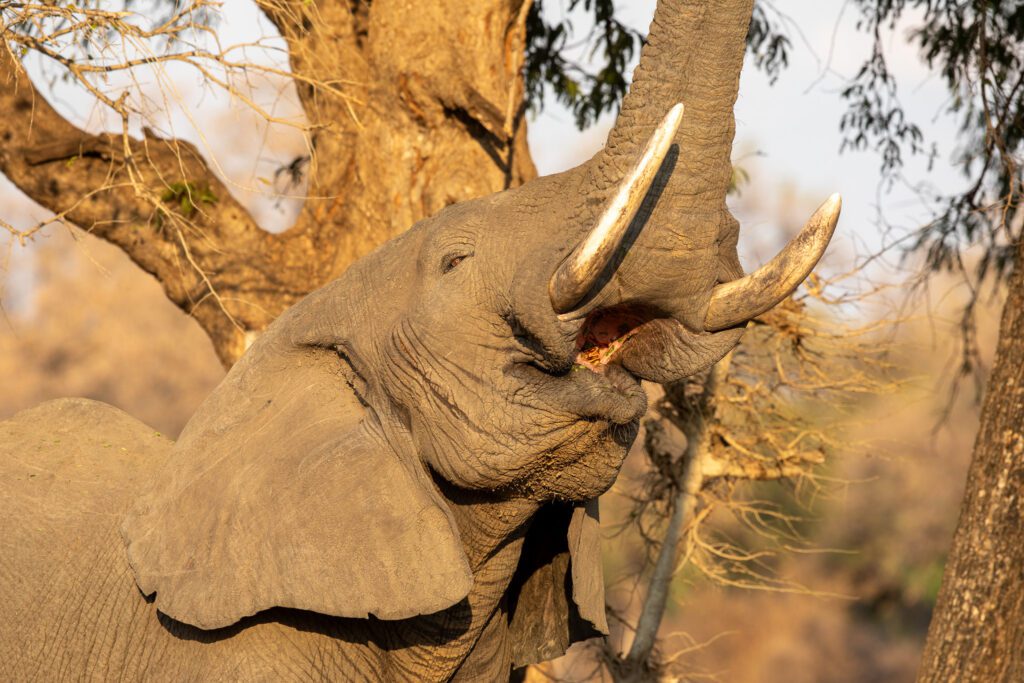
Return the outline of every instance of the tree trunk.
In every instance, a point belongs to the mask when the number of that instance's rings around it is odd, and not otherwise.
[[[223,364],[232,365],[257,333],[302,296],[340,275],[352,261],[447,205],[521,184],[536,175],[526,144],[521,67],[525,52],[525,21],[532,0],[343,0],[313,4],[304,0],[260,0],[258,4],[286,39],[297,92],[313,130],[308,199],[294,227],[276,236],[261,230],[191,145],[148,135],[144,140],[125,140],[119,135],[89,135],[62,118],[38,93],[11,50],[0,48],[0,170],[31,199],[75,224],[115,244],[160,281],[168,297],[197,320],[210,337]],[[190,207],[180,201],[181,188],[194,195]]]
[[[958,525],[928,635],[918,681],[932,683],[1018,683],[1024,680],[1024,266],[1024,243],[1018,248],[1017,265],[1010,281],[1009,294],[1003,310],[995,363],[990,377]]]

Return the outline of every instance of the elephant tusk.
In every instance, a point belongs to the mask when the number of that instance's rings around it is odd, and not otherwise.
[[[639,159],[618,187],[599,217],[595,226],[560,265],[549,282],[549,294],[553,308],[560,314],[570,311],[591,291],[601,274],[614,257],[662,164],[674,140],[682,118],[684,108],[682,103],[678,103],[668,112],[652,135]]]
[[[717,331],[742,324],[772,308],[789,296],[810,273],[821,258],[835,230],[841,209],[841,196],[837,193],[832,195],[818,208],[798,235],[778,254],[769,262],[754,272],[742,278],[718,285],[713,290],[704,323],[705,331]]]

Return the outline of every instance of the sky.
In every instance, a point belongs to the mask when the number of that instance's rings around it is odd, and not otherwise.
[[[791,63],[774,85],[749,63],[744,68],[736,111],[734,159],[750,175],[750,182],[731,203],[742,226],[740,256],[749,270],[766,261],[828,195],[838,190],[844,197],[843,215],[830,257],[848,263],[853,256],[875,252],[884,242],[878,219],[882,215],[898,234],[919,225],[929,215],[910,185],[881,186],[879,157],[872,151],[840,153],[839,121],[845,108],[838,94],[871,49],[867,36],[857,31],[855,10],[847,0],[819,0],[813,3],[775,3],[795,18],[786,20],[792,43]],[[153,95],[150,105],[163,132],[193,140],[235,181],[233,191],[249,200],[262,225],[274,231],[288,228],[299,202],[276,199],[266,191],[274,169],[304,150],[301,134],[285,125],[270,126],[253,135],[254,116],[242,105],[201,87],[194,72],[172,68],[166,75],[142,74],[139,79]],[[910,159],[904,175],[914,182],[954,191],[962,183],[949,161],[958,137],[956,123],[945,111],[948,95],[941,80],[930,73],[905,35],[912,18],[887,36],[885,51],[902,88],[900,96],[912,120],[918,121],[941,155],[931,171],[923,158]],[[553,101],[529,123],[529,142],[538,170],[543,174],[561,171],[589,158],[603,143],[614,118],[608,114],[587,131],[578,131],[569,112]],[[250,0],[225,0],[220,31],[222,45],[255,41],[273,32]],[[110,127],[114,123],[79,92],[58,83],[51,100],[63,115],[92,131]],[[0,177],[5,219],[25,225],[46,215]],[[616,6],[623,21],[645,32],[653,16],[655,0],[623,0]],[[264,87],[262,103],[284,118],[301,116],[286,92]],[[264,40],[265,51],[248,51],[248,57],[284,66],[283,40]],[[15,276],[8,286],[18,290],[18,271],[27,272],[32,255],[13,251],[9,265]],[[211,139],[207,134],[209,116],[232,125],[216,127],[230,132]],[[558,2],[546,3],[553,18],[562,13]],[[589,28],[584,18],[574,22],[579,36]],[[39,77],[39,64],[29,61],[29,71]]]

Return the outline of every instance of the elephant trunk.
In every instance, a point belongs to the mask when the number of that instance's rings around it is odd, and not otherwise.
[[[588,163],[589,187],[593,188],[586,200],[591,214],[598,217],[666,113],[679,102],[685,107],[685,116],[674,138],[674,143],[633,223],[627,242],[628,250],[619,257],[614,274],[608,274],[586,301],[592,309],[635,302],[674,318],[692,330],[702,329],[710,291],[715,285],[743,276],[736,252],[738,225],[724,204],[732,176],[730,157],[734,127],[733,106],[736,100],[753,0],[660,0],[631,88],[604,150]]]
[[[658,209],[650,221],[674,220],[680,209],[722,207],[731,181],[730,153],[735,128],[733,111],[754,0],[662,0],[658,4],[647,42],[615,127],[611,132],[604,150],[595,161],[595,183],[606,188],[622,176],[667,110],[680,101],[686,108],[686,122],[677,133],[678,161],[666,184]]]
[[[837,194],[823,205],[793,242],[768,264],[745,278],[736,253],[738,225],[724,202],[732,180],[731,149],[735,127],[733,108],[737,95],[753,0],[661,0],[629,94],[604,150],[589,162],[588,173],[593,190],[585,199],[600,227],[617,197],[623,194],[623,179],[634,175],[645,142],[658,137],[665,114],[685,105],[685,117],[674,134],[673,143],[636,212],[630,214],[631,224],[615,232],[615,241],[596,227],[582,239],[552,281],[552,302],[556,311],[584,319],[577,341],[579,361],[590,366],[618,361],[637,376],[657,382],[675,381],[712,364],[736,343],[746,322],[787,298],[817,263],[834,231],[841,206]],[[576,287],[554,287],[555,281],[588,243],[610,246],[605,256],[588,260],[590,277],[569,278]]]

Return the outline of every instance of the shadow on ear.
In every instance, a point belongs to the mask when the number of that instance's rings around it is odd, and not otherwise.
[[[286,321],[280,319],[246,355],[193,416],[152,489],[138,500],[122,526],[129,560],[141,591],[155,596],[156,607],[171,618],[205,629],[225,627],[244,617],[275,606],[309,610],[333,616],[399,619],[441,611],[465,598],[473,580],[453,519],[433,488],[421,464],[409,453],[400,453],[389,444],[372,411],[363,405],[347,381],[343,362],[332,351],[289,344]]]
[[[572,643],[608,634],[600,549],[598,502],[595,498],[583,505],[550,503],[538,513],[527,532],[519,565],[508,594],[510,621],[509,634],[514,668],[560,657]]]

